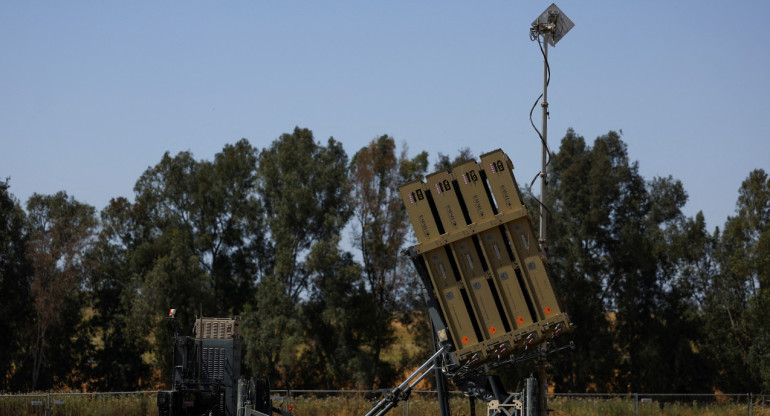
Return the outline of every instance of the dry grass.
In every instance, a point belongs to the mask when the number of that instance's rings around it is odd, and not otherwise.
[[[51,415],[94,416],[132,416],[157,415],[156,396],[149,393],[132,395],[96,395],[74,396],[51,395]],[[292,413],[298,416],[363,416],[377,401],[369,399],[362,394],[354,394],[325,396],[307,394],[293,398]],[[634,399],[612,398],[592,398],[556,397],[549,399],[549,408],[553,410],[550,416],[635,416]],[[749,413],[745,403],[708,403],[684,402],[663,403],[639,403],[639,416],[744,416]],[[414,393],[408,403],[401,403],[389,415],[431,416],[438,415],[439,410],[435,395]],[[47,402],[44,396],[0,397],[0,415],[44,415],[44,406],[32,406],[33,401]],[[450,400],[451,415],[456,416],[470,416],[469,399],[459,395],[453,395]],[[753,416],[770,416],[770,407],[755,406],[752,412]],[[475,414],[479,416],[486,415],[486,404],[477,400]],[[53,404],[55,400],[63,400],[63,404]],[[287,410],[289,404],[283,404],[282,409]]]
[[[61,395],[51,394],[49,403],[44,396],[24,396],[0,397],[0,415],[45,415],[45,405],[51,406],[50,415],[92,416],[132,416],[157,415],[156,396],[154,393],[136,394],[112,395],[108,394],[92,395]]]
[[[606,398],[600,399],[588,399],[556,397],[549,400],[549,408],[552,409],[551,416],[635,416],[635,405],[633,399]],[[324,415],[357,416],[364,415],[377,401],[367,400],[361,395],[318,397],[308,395],[295,398],[293,413],[297,416],[319,416]],[[745,403],[684,403],[680,402],[666,403],[639,403],[639,416],[745,416],[749,413]],[[402,403],[389,413],[394,416],[406,415],[406,407],[410,416],[432,416],[439,415],[438,404],[434,395],[414,394],[408,404]],[[465,416],[470,415],[469,400],[463,396],[453,395],[450,401],[451,415],[456,416]],[[770,416],[770,408],[753,407],[752,416]],[[486,404],[477,399],[475,413],[478,416],[487,415]]]
[[[556,410],[552,415],[565,416],[592,416],[607,415],[611,416],[636,415],[635,403],[633,399],[613,398],[575,398],[557,397],[549,399],[549,408]],[[700,403],[696,401],[686,402],[670,402],[664,403],[655,401],[651,403],[639,403],[638,416],[746,416],[748,412],[747,403],[720,403],[714,402]],[[752,412],[753,416],[770,416],[770,408],[754,407]]]
[[[335,396],[327,397],[308,396],[294,398],[294,408],[292,413],[298,416],[326,416],[330,415],[343,416],[360,416],[366,414],[378,400],[368,400],[362,395],[351,395],[344,397]],[[402,402],[389,413],[394,416],[405,414],[407,408],[409,416],[433,416],[441,414],[435,396],[414,395],[408,403]],[[463,397],[452,397],[450,404],[452,415],[470,415],[468,399]],[[486,409],[483,403],[477,402],[476,415],[486,414]]]

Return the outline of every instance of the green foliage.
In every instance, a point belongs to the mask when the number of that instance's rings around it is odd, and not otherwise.
[[[301,268],[299,260],[315,242],[333,238],[345,225],[350,215],[350,209],[347,198],[347,157],[340,143],[331,138],[325,147],[315,142],[311,130],[296,128],[292,134],[284,134],[260,155],[258,169],[258,191],[265,208],[266,222],[275,254],[274,272],[285,286],[285,294],[293,299],[307,287],[308,273]]]
[[[117,246],[107,244],[104,240],[106,233],[102,233],[99,241],[91,254],[93,262],[100,266],[90,274],[88,285],[90,292],[93,315],[89,322],[94,328],[92,340],[96,347],[92,357],[93,365],[89,390],[101,390],[128,391],[138,388],[151,388],[148,382],[150,377],[150,367],[142,358],[142,354],[150,348],[148,338],[140,331],[140,327],[133,322],[131,312],[133,287],[130,270],[125,252]]]
[[[366,384],[367,370],[371,366],[370,356],[362,349],[374,331],[369,318],[375,312],[373,303],[363,284],[360,265],[354,260],[351,253],[343,252],[338,248],[340,242],[336,239],[326,242],[320,242],[314,246],[307,260],[308,269],[313,271],[310,292],[307,300],[300,308],[302,331],[306,338],[306,349],[302,352],[300,361],[303,378],[308,385],[319,386],[346,386],[361,388]]]
[[[189,152],[183,152],[172,158],[167,152],[158,165],[147,170],[135,185],[138,224],[144,232],[143,239],[146,245],[162,240],[179,245],[180,262],[195,259],[195,267],[206,282],[203,286],[213,294],[213,299],[203,304],[208,314],[238,314],[254,292],[255,277],[269,266],[269,251],[265,245],[260,203],[256,196],[256,165],[257,151],[244,139],[233,145],[229,145],[216,155],[213,162],[195,161]]]
[[[563,295],[564,306],[579,328],[574,335],[578,350],[564,362],[559,359],[558,386],[566,390],[635,391],[696,391],[709,387],[698,376],[703,360],[692,348],[691,343],[699,338],[699,326],[692,299],[694,289],[686,277],[692,273],[692,256],[699,258],[704,253],[688,253],[681,240],[702,233],[703,220],[695,224],[680,212],[688,197],[680,182],[670,178],[655,178],[647,183],[638,172],[638,163],[629,161],[625,144],[615,132],[597,138],[592,147],[587,146],[584,139],[570,130],[563,140],[558,153],[553,156],[548,204],[552,215],[549,227],[549,250],[557,286]]]
[[[374,309],[369,316],[373,331],[368,341],[371,365],[366,386],[372,389],[379,373],[383,386],[392,383],[383,377],[388,368],[381,360],[382,350],[393,342],[392,322],[396,316],[396,312],[406,310],[402,306],[405,300],[414,297],[413,293],[420,293],[416,277],[410,265],[405,264],[406,258],[401,253],[409,232],[407,215],[398,196],[398,188],[401,184],[422,177],[427,166],[427,154],[422,153],[411,160],[407,158],[405,149],[397,156],[394,139],[385,135],[371,141],[369,145],[358,151],[351,162],[350,169],[352,181],[352,200],[354,204],[354,230],[355,246],[361,251],[365,281]]]
[[[348,204],[347,157],[341,144],[330,138],[325,146],[315,142],[311,130],[296,128],[291,134],[284,134],[260,154],[257,170],[258,176],[257,190],[264,207],[267,238],[274,254],[274,263],[257,287],[255,302],[247,315],[246,326],[247,351],[246,362],[251,369],[268,376],[275,382],[297,385],[307,385],[299,372],[304,364],[300,359],[309,336],[302,333],[303,324],[300,319],[301,298],[307,295],[313,273],[329,273],[324,270],[316,271],[305,260],[317,244],[330,251],[336,247],[340,233],[350,215],[350,208]],[[323,334],[312,334],[316,339]]]
[[[753,170],[742,184],[739,193],[735,217],[728,217],[723,234],[715,233],[718,240],[715,256],[717,270],[710,285],[705,292],[703,307],[707,328],[707,333],[702,346],[713,358],[714,366],[720,369],[720,384],[728,391],[745,391],[761,386],[763,392],[770,391],[770,352],[767,347],[770,331],[767,317],[770,313],[770,293],[768,289],[770,257],[770,180],[764,170]]]
[[[433,171],[451,171],[453,167],[457,166],[471,159],[475,158],[469,147],[466,147],[459,150],[457,156],[452,160],[450,160],[449,156],[439,152],[437,161],[433,167]]]
[[[233,145],[228,145],[210,161],[196,161],[188,151],[173,157],[166,153],[156,166],[148,168],[135,184],[136,202],[132,204],[124,198],[114,199],[102,214],[103,227],[96,254],[104,268],[93,275],[91,283],[98,308],[95,318],[102,329],[97,335],[102,345],[96,358],[100,365],[119,362],[125,356],[125,365],[118,365],[117,376],[111,385],[135,385],[146,382],[148,367],[141,355],[149,349],[154,353],[154,365],[163,370],[162,380],[169,380],[171,343],[174,330],[160,319],[170,307],[179,309],[180,330],[186,332],[201,309],[208,316],[238,315],[255,295],[256,280],[271,266],[271,251],[265,242],[262,209],[256,194],[256,163],[258,152],[244,139]],[[106,379],[108,375],[103,373],[98,379]]]
[[[53,387],[123,390],[161,387],[169,379],[172,323],[161,318],[170,306],[178,309],[179,332],[187,334],[200,308],[208,316],[244,315],[245,374],[270,377],[273,385],[300,388],[393,386],[405,369],[428,356],[431,347],[418,280],[402,249],[414,240],[396,190],[403,183],[421,178],[429,166],[425,151],[410,159],[388,135],[375,138],[349,160],[341,144],[331,138],[324,144],[315,141],[311,130],[296,128],[260,151],[243,139],[222,149],[211,161],[196,160],[190,152],[167,153],[136,180],[134,203],[123,197],[112,199],[97,220],[94,209],[62,193],[32,196],[25,213],[9,192],[8,182],[0,182],[0,287],[5,299],[0,305],[0,390]],[[770,391],[770,180],[763,170],[752,171],[741,186],[734,216],[722,228],[710,233],[700,212],[690,219],[681,212],[688,195],[681,182],[669,176],[644,179],[621,137],[612,131],[590,144],[570,129],[550,166],[548,255],[562,304],[578,327],[570,336],[578,350],[548,357],[557,391],[653,392]],[[529,365],[499,371],[512,389],[535,369]],[[449,169],[474,155],[462,148],[455,159],[440,153],[435,169]],[[393,323],[398,320],[409,336],[411,348],[401,348]],[[343,229],[353,230],[353,252],[345,251]],[[605,412],[621,411],[611,402]],[[538,208],[530,195],[530,208]]]
[[[26,215],[10,192],[8,182],[0,182],[0,292],[4,298],[0,305],[0,340],[0,381],[0,391],[18,388],[22,384],[17,370],[25,356],[25,329],[30,326],[32,313],[29,280],[32,274],[32,266],[26,255],[27,235],[25,231]]]
[[[29,236],[28,255],[33,265],[33,271],[30,288],[34,311],[34,333],[31,337],[32,346],[29,351],[32,358],[30,389],[47,388],[55,385],[80,381],[77,375],[82,374],[86,363],[84,359],[88,351],[88,327],[81,324],[85,295],[81,289],[84,284],[84,276],[91,267],[88,263],[88,254],[93,244],[97,221],[93,207],[78,202],[63,191],[49,196],[35,194],[27,201]],[[76,375],[74,380],[69,376],[71,372]],[[73,369],[72,363],[78,363]]]

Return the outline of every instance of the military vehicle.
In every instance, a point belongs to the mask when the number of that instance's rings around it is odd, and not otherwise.
[[[157,403],[159,416],[267,416],[273,414],[292,416],[291,414],[273,406],[271,402],[269,381],[264,380],[246,379],[241,376],[241,323],[239,318],[209,318],[201,316],[196,319],[193,336],[180,336],[176,324],[174,333],[172,390],[158,392]],[[170,309],[168,320],[176,320],[176,310]]]

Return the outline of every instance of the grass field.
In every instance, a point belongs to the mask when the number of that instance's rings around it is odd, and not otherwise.
[[[682,402],[660,402],[654,401],[650,403],[638,403],[638,416],[645,416],[744,416],[749,415],[747,403],[720,403],[716,402],[700,403],[696,401]],[[633,399],[607,398],[573,398],[556,397],[549,400],[549,408],[556,410],[553,416],[591,416],[606,415],[611,416],[636,415],[636,404]],[[770,408],[764,408],[753,405],[751,416],[765,416],[770,415]]]
[[[50,415],[92,416],[134,416],[157,415],[155,394],[112,395],[108,394],[92,395],[61,395],[51,394],[50,401],[51,408]],[[293,397],[294,408],[291,412],[297,416],[362,416],[376,403],[360,394],[323,396],[310,394]],[[636,414],[634,399],[622,398],[596,398],[554,397],[549,400],[549,408],[553,410],[550,416],[623,416]],[[749,416],[747,403],[692,402],[654,402],[648,403],[638,403],[639,416],[661,415],[668,416]],[[44,396],[0,396],[0,415],[44,415],[46,400]],[[408,403],[402,403],[388,414],[394,416],[434,416],[439,414],[438,405],[434,395],[414,394]],[[470,416],[469,399],[459,395],[453,395],[450,402],[452,416]],[[751,416],[770,416],[770,406],[764,407],[757,405],[752,408]],[[481,416],[487,415],[486,404],[477,400],[475,414]],[[287,410],[288,402],[281,407]]]
[[[549,400],[549,409],[552,409],[551,416],[615,416],[636,415],[634,399],[589,399],[556,397]],[[668,416],[749,416],[747,403],[697,403],[667,402],[662,405],[659,401],[650,403],[639,403],[638,415],[643,416],[661,415]],[[347,398],[335,397],[317,398],[309,397],[305,398],[301,397],[295,399],[295,415],[302,416],[340,415],[345,416],[364,415],[375,402],[365,400],[361,397],[351,396]],[[403,404],[391,411],[391,415],[405,415],[407,405],[410,416],[434,416],[440,414],[435,398],[417,395],[412,397],[408,405]],[[455,394],[450,403],[452,416],[470,415],[469,399]],[[751,416],[770,416],[770,407],[753,406]],[[487,405],[477,399],[475,412],[477,416],[487,415]]]
[[[78,395],[50,394],[50,401],[45,395],[39,396],[8,396],[0,397],[0,415],[46,415],[45,407],[50,406],[49,415],[88,416],[157,415],[156,396],[154,392],[139,394],[98,394]]]

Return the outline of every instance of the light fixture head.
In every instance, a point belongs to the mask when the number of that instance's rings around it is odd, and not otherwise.
[[[539,17],[532,22],[531,32],[539,35],[543,35],[548,43],[553,46],[575,25],[553,2]]]

